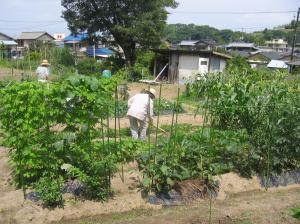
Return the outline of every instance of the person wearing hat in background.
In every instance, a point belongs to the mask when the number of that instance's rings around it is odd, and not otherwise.
[[[146,138],[147,128],[148,126],[147,117],[149,117],[149,121],[150,125],[152,123],[153,111],[153,99],[155,99],[155,95],[156,91],[152,88],[148,90],[143,91],[140,93],[135,95],[128,100],[128,110],[127,115],[129,118],[131,133],[133,139],[138,140],[136,139],[145,140]]]
[[[49,71],[48,66],[50,66],[50,65],[47,60],[43,60],[41,64],[38,67],[36,71],[37,77],[39,82],[47,82],[49,74]]]

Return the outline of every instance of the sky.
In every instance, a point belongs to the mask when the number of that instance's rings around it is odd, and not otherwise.
[[[193,23],[199,25],[208,25],[220,29],[230,29],[247,32],[251,32],[257,30],[262,30],[265,28],[272,28],[278,25],[286,24],[296,17],[296,12],[300,6],[300,0],[205,0],[177,0],[179,6],[175,9],[167,9],[170,13],[167,21],[169,24],[178,23],[183,23],[188,24]],[[51,34],[58,33],[62,33],[69,34],[66,23],[61,16],[63,9],[60,4],[61,0],[0,0],[0,32],[14,36],[24,31],[46,31]],[[293,11],[286,13],[273,13],[279,11]],[[256,13],[258,12],[269,12],[267,13]]]

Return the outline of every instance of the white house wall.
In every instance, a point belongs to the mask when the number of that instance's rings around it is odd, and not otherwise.
[[[187,55],[183,54],[179,56],[178,73],[178,78],[179,83],[184,83],[190,80],[194,80],[195,79],[195,75],[198,73],[199,63],[199,55]]]

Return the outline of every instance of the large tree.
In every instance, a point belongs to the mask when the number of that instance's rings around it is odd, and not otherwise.
[[[162,34],[166,21],[168,13],[165,7],[176,7],[177,5],[176,0],[62,0],[62,5],[65,9],[63,12],[63,16],[68,23],[68,26],[72,33],[87,32],[92,35],[100,34],[98,36],[104,41],[110,40],[114,44],[118,45],[123,49],[128,66],[133,66],[136,59],[136,51],[137,47],[152,47],[156,46],[160,43]]]

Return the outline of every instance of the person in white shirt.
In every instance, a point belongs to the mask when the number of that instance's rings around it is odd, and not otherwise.
[[[49,74],[49,71],[48,66],[50,65],[47,60],[43,60],[41,64],[38,67],[36,71],[37,77],[39,82],[47,82]]]
[[[155,95],[156,91],[152,88],[151,88],[143,93],[140,93],[135,95],[128,100],[128,110],[127,115],[129,118],[131,133],[133,139],[138,140],[136,139],[145,140],[146,138],[147,129],[148,125],[147,118],[150,118],[149,123],[152,123],[153,111],[153,99],[155,99]]]

